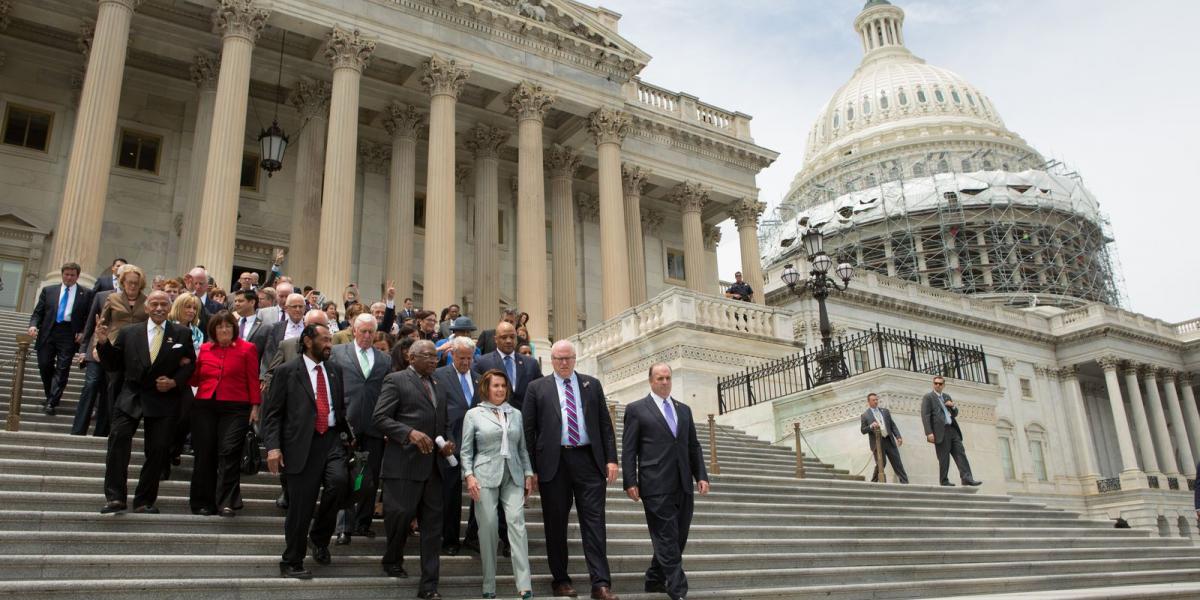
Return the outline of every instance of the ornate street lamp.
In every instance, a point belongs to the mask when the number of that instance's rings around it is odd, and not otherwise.
[[[818,229],[812,227],[802,236],[802,241],[808,253],[808,260],[812,268],[806,280],[791,264],[785,266],[781,279],[796,296],[802,296],[807,289],[818,303],[819,313],[819,324],[823,347],[817,352],[815,386],[848,378],[848,369],[843,356],[833,348],[831,337],[832,333],[825,301],[831,290],[843,291],[847,289],[855,268],[848,262],[839,263],[834,270],[835,276],[843,282],[839,285],[835,278],[829,276],[829,271],[833,264],[833,260],[823,249],[822,235]]]
[[[277,119],[280,100],[280,95],[284,47],[286,36],[286,30],[282,32],[279,67],[277,73],[276,99],[274,109],[275,113],[272,124],[269,128],[262,129],[258,137],[261,158],[260,167],[267,173],[269,179],[275,172],[281,170],[283,157],[290,139],[279,126]]]

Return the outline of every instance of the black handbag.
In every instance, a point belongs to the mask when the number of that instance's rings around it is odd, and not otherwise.
[[[254,475],[260,472],[263,466],[262,447],[261,441],[253,425],[248,430],[245,438],[241,466],[241,472],[246,475]]]

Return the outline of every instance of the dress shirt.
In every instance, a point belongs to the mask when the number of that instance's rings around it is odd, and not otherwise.
[[[945,423],[948,425],[952,423],[952,419],[948,409],[945,405],[945,399],[943,395],[939,393],[937,396],[940,403],[941,408],[944,414],[945,419]]]
[[[374,365],[375,359],[373,347],[362,348],[355,343],[356,358],[361,366],[364,356],[366,357],[367,371],[364,375],[364,378],[368,376]]]
[[[257,316],[252,314],[251,316],[239,316],[239,339],[247,340],[247,334],[251,328],[252,328]]]
[[[577,445],[582,446],[591,444],[586,425],[583,409],[582,391],[577,374],[573,372],[569,380],[561,378],[556,372],[554,376],[560,404],[561,428],[561,445],[570,445],[568,438],[567,414],[566,409],[565,382],[570,380],[575,400],[575,410],[579,429]]]
[[[70,286],[62,286],[58,303],[55,305],[56,317],[58,309],[62,304],[62,298],[63,294],[67,294],[67,302],[62,322],[70,322],[75,301],[77,297],[77,285]]]
[[[332,430],[336,424],[336,416],[334,410],[334,399],[331,392],[332,390],[328,387],[329,377],[327,365],[313,361],[306,353],[303,357],[315,398],[320,396],[317,386],[318,382],[316,368],[319,363],[324,373],[324,376],[327,389],[327,396],[329,405],[328,418],[328,427]]]
[[[146,322],[146,327],[148,347],[152,348],[155,335],[155,329],[156,325],[152,319],[148,319]],[[165,333],[165,328],[167,321],[164,320],[163,323],[157,326],[162,328],[162,334],[163,336],[162,343],[166,344]]]
[[[650,395],[654,402],[660,413],[669,424],[672,419],[667,417],[666,413],[663,406],[665,399],[656,395],[653,391]],[[675,411],[674,419],[676,420],[676,426],[678,429],[678,411]]]
[[[455,372],[458,374],[459,384],[463,389],[467,405],[470,407],[473,398],[474,388],[474,383],[471,377],[471,373],[469,369],[466,373],[459,373],[456,368]]]
[[[292,339],[300,336],[305,326],[303,320],[293,324],[289,319],[286,324],[283,339]]]
[[[874,417],[875,422],[879,424],[880,433],[881,437],[888,437],[890,433],[887,429],[884,419],[881,412],[878,408],[870,408]]]
[[[505,370],[506,375],[509,375],[512,380],[510,383],[514,393],[518,386],[518,382],[517,379],[519,376],[515,353],[506,354],[498,350],[495,351],[499,354],[501,367]],[[510,375],[507,370],[508,366],[507,362],[510,358],[513,369],[512,373]]]

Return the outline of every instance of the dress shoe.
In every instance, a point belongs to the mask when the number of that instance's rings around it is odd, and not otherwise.
[[[664,583],[660,582],[651,582],[647,581],[645,584],[644,589],[647,593],[661,593],[665,594],[668,593]]]
[[[313,541],[309,540],[309,546],[312,558],[319,564],[324,565],[329,565],[331,562],[331,556],[327,546],[317,546]]]
[[[376,536],[376,532],[374,530],[367,528],[369,529],[361,529],[355,530],[352,534],[353,536],[369,538],[373,538]]]
[[[560,583],[552,585],[552,592],[554,597],[577,597],[578,595],[575,589],[568,583]]]
[[[141,506],[135,507],[133,512],[137,513],[148,514],[160,514],[160,510],[153,505],[145,505]]]
[[[594,600],[619,600],[619,596],[612,593],[609,587],[605,586],[601,586],[593,589],[590,597]]]
[[[408,578],[408,575],[405,569],[400,565],[384,565],[383,569],[385,574],[389,577],[404,578]]]
[[[480,549],[478,539],[474,538],[468,538],[470,539],[465,539],[461,545],[461,547],[465,548],[474,552],[479,553]]]
[[[982,485],[982,482],[972,479],[967,480],[963,480],[961,484],[968,486],[978,486]]]
[[[522,592],[521,591],[520,599],[525,600],[532,599],[534,596],[532,591],[530,590],[526,590]]]
[[[948,487],[954,487],[954,484],[948,481],[944,481],[940,483],[941,486]]]
[[[233,508],[229,507],[225,507],[219,510],[219,514],[221,517],[230,518],[236,516],[236,512]]]
[[[449,544],[443,546],[442,551],[445,554],[451,556],[457,556],[461,550],[461,546],[457,544]]]
[[[214,511],[206,507],[191,510],[193,514],[201,516],[212,516],[214,513]]]
[[[425,600],[442,600],[441,594],[436,591],[428,591],[424,592],[419,592],[416,597]]]
[[[171,467],[168,463],[163,469],[160,475],[160,481],[165,481],[170,479],[171,475]]]
[[[495,593],[489,592],[486,592],[482,593],[481,597],[485,599],[494,599],[497,597]]]
[[[100,511],[101,514],[109,514],[118,513],[126,510],[127,506],[124,502],[116,501],[109,501]]]
[[[285,577],[308,580],[312,578],[312,573],[302,566],[286,565],[280,565],[280,576]]]
[[[235,511],[239,511],[243,509],[244,509],[244,505],[243,501],[239,500],[237,500],[232,506],[232,507]]]
[[[286,493],[281,493],[275,501],[275,506],[280,509],[285,510],[288,508],[288,499]]]
[[[337,534],[335,542],[336,545],[349,545],[351,542],[351,534],[344,532]]]
[[[47,405],[43,407],[43,413],[48,416],[56,416],[56,408],[52,406]]]

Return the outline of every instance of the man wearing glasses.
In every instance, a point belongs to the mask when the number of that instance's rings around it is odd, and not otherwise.
[[[973,478],[963,443],[962,431],[957,421],[958,410],[949,394],[944,393],[945,383],[944,377],[938,376],[933,379],[933,390],[924,396],[922,402],[922,421],[928,442],[934,444],[939,464],[939,478],[941,486],[954,486],[948,478],[949,460],[953,455],[963,485],[978,486],[982,483]]]

